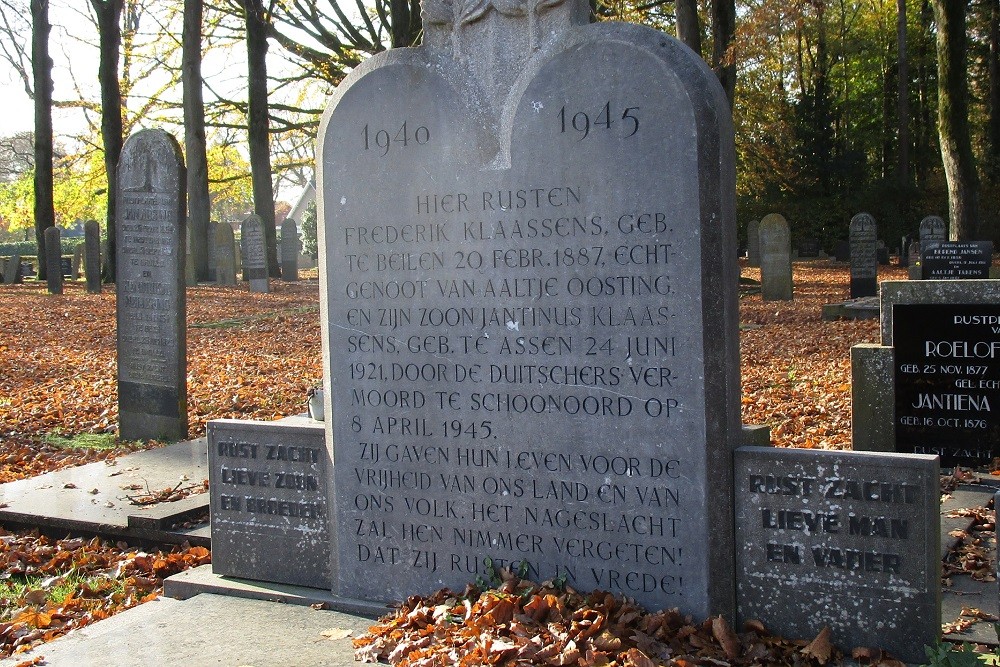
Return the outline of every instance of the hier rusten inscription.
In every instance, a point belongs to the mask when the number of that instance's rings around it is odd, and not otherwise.
[[[834,643],[847,653],[856,646],[880,647],[909,662],[923,662],[923,645],[935,643],[940,631],[939,470],[936,456],[745,447],[735,453],[738,621],[758,619],[774,634],[787,637],[814,637],[825,627],[830,628]]]
[[[354,597],[400,598],[444,586],[459,587],[485,573],[484,557],[501,566],[523,562],[534,579],[564,576],[574,588],[620,591],[653,608],[677,606],[696,615],[732,610],[731,488],[726,483],[739,422],[732,133],[727,102],[710,71],[698,57],[667,35],[631,25],[586,25],[586,3],[559,2],[531,9],[532,19],[506,16],[491,8],[450,22],[450,5],[429,3],[427,47],[377,55],[355,70],[338,90],[320,131],[321,271],[325,369],[335,455],[336,591]]]
[[[900,305],[893,306],[893,344],[895,348],[896,451],[941,455],[942,466],[951,467],[957,465],[978,466],[987,464],[1000,453],[1000,305]]]
[[[143,130],[129,137],[124,146],[118,172],[120,186],[117,204],[117,352],[120,424],[119,437],[129,440],[150,439],[179,440],[187,435],[186,394],[186,338],[184,268],[185,254],[185,176],[180,150],[174,137],[161,130]]]

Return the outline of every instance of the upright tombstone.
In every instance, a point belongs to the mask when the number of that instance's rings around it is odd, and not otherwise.
[[[216,253],[214,245],[217,237],[217,233],[220,223],[212,221],[208,223],[208,254],[207,263],[209,275],[212,280],[218,283],[218,278],[215,272],[216,268],[215,261]]]
[[[930,247],[931,243],[948,241],[948,232],[947,225],[941,217],[937,216],[927,216],[920,222],[919,229],[919,239],[922,247],[926,249]]]
[[[507,15],[489,4],[464,17],[441,0],[424,4],[425,46],[379,53],[356,68],[336,90],[319,132],[320,263],[324,364],[328,446],[334,448],[334,524],[353,529],[334,531],[332,556],[335,593],[381,601],[464,584],[486,573],[485,556],[497,567],[522,562],[533,580],[561,576],[576,589],[622,592],[652,609],[676,607],[699,616],[733,612],[732,444],[740,437],[734,153],[730,109],[717,79],[700,58],[670,35],[628,24],[588,24],[588,4],[578,0],[532,5],[528,15]]]
[[[21,258],[20,254],[14,253],[7,261],[3,276],[3,282],[8,285],[13,284],[20,284],[23,280],[23,276],[21,268]]]
[[[77,244],[74,248],[74,252],[72,260],[71,274],[72,280],[78,280],[81,274],[84,255],[84,249],[83,244]]]
[[[251,214],[244,219],[241,228],[241,236],[243,279],[249,282],[251,292],[268,293],[269,289],[264,224],[261,218],[255,214]]]
[[[187,250],[185,254],[185,263],[184,267],[185,281],[185,286],[190,287],[197,286],[197,275],[195,263],[195,259],[191,251],[192,237],[192,230],[189,225],[186,230],[186,239],[185,246]]]
[[[101,259],[100,230],[99,223],[93,219],[85,223],[84,260],[84,270],[87,293],[96,294],[101,293]]]
[[[213,223],[215,236],[211,244],[212,254],[210,261],[213,267],[216,284],[222,286],[233,286],[237,284],[236,275],[236,253],[233,229],[229,223]]]
[[[44,233],[44,237],[46,266],[47,288],[50,294],[63,294],[63,276],[61,250],[60,229],[54,226],[46,229]]]
[[[281,226],[281,246],[280,250],[281,276],[283,281],[298,281],[298,268],[299,240],[296,222],[292,219],[286,217]]]
[[[877,227],[874,219],[869,213],[859,213],[853,217],[850,223],[849,237],[850,241],[850,298],[877,296],[878,292],[877,276],[878,266],[877,243]]]
[[[142,130],[130,136],[124,145],[118,169],[119,189],[116,207],[118,370],[119,412],[119,437],[125,440],[157,439],[171,441],[182,439],[187,436],[186,385],[186,306],[184,276],[186,227],[184,166],[179,146],[171,135],[161,130]]]
[[[760,267],[761,263],[760,239],[759,232],[760,222],[756,220],[752,220],[748,223],[747,230],[747,258],[748,266],[753,267]]]
[[[772,301],[791,300],[793,296],[793,289],[790,230],[787,221],[779,214],[769,214],[760,221],[761,273],[761,292],[763,301]]]

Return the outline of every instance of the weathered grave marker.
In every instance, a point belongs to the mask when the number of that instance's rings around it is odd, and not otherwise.
[[[948,231],[946,223],[940,216],[926,216],[920,223],[919,228],[919,240],[922,246],[928,247],[930,242],[942,242],[948,240]]]
[[[878,265],[877,250],[877,227],[874,219],[869,213],[859,213],[853,217],[850,223],[850,298],[873,296],[878,295],[877,269]]]
[[[85,223],[85,235],[84,270],[87,293],[96,294],[101,293],[101,261],[100,230],[99,223],[93,219]]]
[[[425,4],[426,46],[375,55],[356,68],[338,89],[320,127],[321,297],[329,444],[335,443],[336,525],[355,527],[333,535],[335,592],[352,597],[389,599],[466,583],[485,573],[484,556],[497,566],[524,562],[532,579],[562,576],[575,588],[623,592],[651,608],[676,607],[700,616],[733,610],[731,496],[731,448],[740,437],[734,201],[733,137],[728,104],[716,78],[699,57],[671,37],[644,27],[621,24],[587,24],[587,3],[569,1],[531,8],[529,16],[510,17],[489,6],[462,18],[441,1]]]
[[[809,238],[807,239],[803,239],[798,243],[797,250],[798,256],[801,258],[819,258],[822,248],[819,240],[815,238]]]
[[[243,279],[249,282],[251,292],[268,293],[269,287],[264,226],[262,219],[254,213],[244,219],[241,228],[241,235]]]
[[[178,440],[187,436],[186,387],[186,305],[184,281],[185,241],[185,175],[180,149],[173,136],[161,130],[142,130],[129,137],[124,146],[118,168],[119,188],[117,207],[117,291],[119,434],[125,440],[159,439]]]
[[[991,265],[993,247],[991,241],[951,242],[945,241],[932,241],[926,246],[921,243],[921,254],[922,278],[926,280],[951,280],[988,279]]]
[[[7,261],[4,272],[3,278],[4,284],[19,284],[24,281],[21,268],[21,258],[20,254],[14,253]]]
[[[84,249],[83,244],[77,244],[74,248],[74,252],[72,260],[71,274],[72,280],[78,280],[81,274],[81,268],[83,264],[83,259]]]
[[[293,219],[287,218],[282,222],[281,229],[281,246],[280,251],[281,273],[282,281],[298,281],[298,267],[299,241],[297,225]]]
[[[994,457],[1000,456],[1000,400],[1000,305],[979,304],[960,305],[940,303],[895,305],[893,316],[893,342],[895,350],[896,451],[941,455],[943,467],[988,465]]]
[[[934,644],[940,636],[940,511],[939,468],[936,456],[746,447],[735,452],[738,622],[757,618],[774,634],[787,637],[812,637],[829,626],[834,644],[846,652],[859,646],[884,648],[905,662],[924,662],[924,644]]]
[[[761,292],[763,301],[792,300],[793,290],[790,233],[787,221],[779,214],[769,214],[760,221],[761,268]]]
[[[236,275],[236,255],[234,234],[230,223],[217,224],[214,230],[215,234],[212,244],[212,262],[216,284],[222,286],[232,286],[237,284]]]
[[[748,223],[747,230],[747,262],[749,267],[760,267],[761,258],[759,230],[760,222],[757,220],[752,220]]]
[[[44,247],[46,263],[47,289],[50,294],[63,294],[63,278],[61,250],[60,229],[54,226],[44,230]]]
[[[213,221],[208,222],[208,236],[207,240],[208,248],[208,255],[207,260],[208,272],[211,280],[218,283],[218,277],[216,274],[216,267],[215,263],[217,254],[216,253],[215,244],[217,236],[217,231],[221,223]]]
[[[330,518],[327,494],[330,482],[330,455],[325,445],[323,425],[300,417],[276,422],[259,422],[240,420],[213,420],[208,423],[213,570],[216,574],[317,588],[330,588]]]

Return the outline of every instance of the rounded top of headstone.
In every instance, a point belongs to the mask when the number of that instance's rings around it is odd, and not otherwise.
[[[920,223],[919,228],[919,235],[921,239],[944,239],[947,233],[947,226],[944,220],[938,216],[933,215],[925,217]]]
[[[851,219],[850,226],[852,228],[858,228],[863,229],[869,226],[874,226],[876,222],[873,216],[865,211],[857,214]]]
[[[759,223],[761,228],[765,227],[788,226],[786,219],[780,214],[772,213],[763,217]]]

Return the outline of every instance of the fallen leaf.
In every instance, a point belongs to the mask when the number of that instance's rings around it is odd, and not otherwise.
[[[830,642],[831,632],[829,628],[825,626],[813,641],[801,650],[802,654],[817,660],[821,665],[825,665],[829,661],[832,654],[832,646]]]

